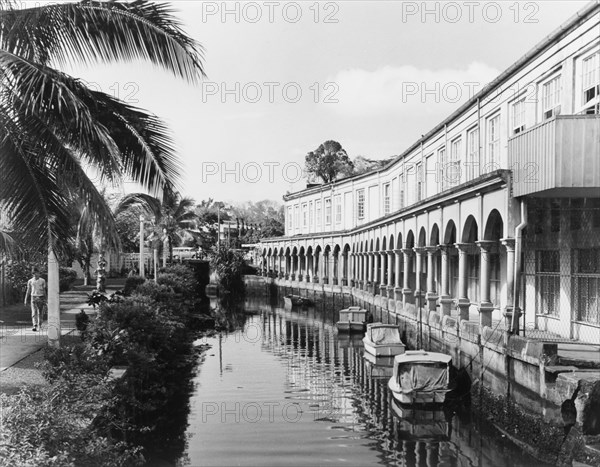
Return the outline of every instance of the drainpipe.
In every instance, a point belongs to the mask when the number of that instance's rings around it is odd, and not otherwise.
[[[515,260],[513,291],[513,310],[511,326],[511,333],[515,332],[518,313],[520,286],[520,279],[522,272],[522,231],[527,225],[527,206],[525,200],[520,199],[521,223],[516,226],[515,231]]]

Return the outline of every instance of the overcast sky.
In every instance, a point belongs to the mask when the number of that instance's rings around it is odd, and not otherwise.
[[[181,183],[181,193],[198,201],[209,197],[231,201],[270,199],[281,200],[283,193],[304,188],[304,180],[298,180],[305,154],[329,138],[340,142],[352,158],[358,155],[379,159],[399,154],[448,115],[475,92],[518,59],[587,3],[574,1],[511,2],[411,2],[391,1],[293,2],[204,2],[189,0],[172,2],[188,33],[204,46],[207,81],[195,87],[149,65],[140,63],[65,70],[101,89],[158,115],[170,125],[185,169]]]

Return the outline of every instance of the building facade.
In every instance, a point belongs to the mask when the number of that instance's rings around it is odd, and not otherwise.
[[[478,318],[482,327],[517,310],[521,325],[563,338],[600,342],[600,5],[595,1],[577,14],[389,164],[381,169],[324,185],[316,186],[285,196],[286,236],[261,241],[263,272],[296,283],[327,290],[358,291],[381,296],[390,309],[422,306],[443,316],[454,313],[462,319]]]

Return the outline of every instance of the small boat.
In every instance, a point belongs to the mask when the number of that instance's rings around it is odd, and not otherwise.
[[[366,351],[377,357],[389,356],[393,356],[401,354],[405,352],[405,346],[401,340],[398,326],[390,324],[377,323],[367,324],[366,336],[363,339],[364,346]]]
[[[394,356],[383,356],[377,357],[365,350],[363,355],[366,373],[369,377],[378,379],[381,378],[389,379],[393,373]]]
[[[393,375],[388,382],[388,386],[395,400],[402,404],[436,404],[443,403],[450,388],[450,376],[452,365],[452,357],[446,354],[419,350],[417,351],[407,351],[402,354],[395,356],[394,361]]]
[[[340,310],[339,315],[339,320],[337,323],[338,330],[344,332],[361,332],[365,329],[367,318],[367,310],[352,306],[348,308]]]
[[[284,296],[284,305],[286,309],[290,309],[294,307],[306,307],[315,305],[310,299],[297,295],[292,294]]]

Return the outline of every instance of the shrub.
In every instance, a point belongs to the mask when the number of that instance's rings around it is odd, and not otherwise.
[[[243,277],[243,273],[245,266],[245,261],[243,257],[243,253],[238,251],[229,249],[225,247],[213,251],[210,262],[211,266],[216,272],[219,279],[219,283],[222,287],[224,291],[233,292],[244,292],[245,288]]]
[[[146,280],[146,279],[140,276],[131,276],[126,279],[125,284],[123,289],[123,293],[126,297],[127,296],[131,295],[139,285],[143,284]]]
[[[59,269],[59,289],[61,293],[65,291],[70,290],[73,284],[77,278],[77,274],[75,270],[71,268],[61,267]]]

